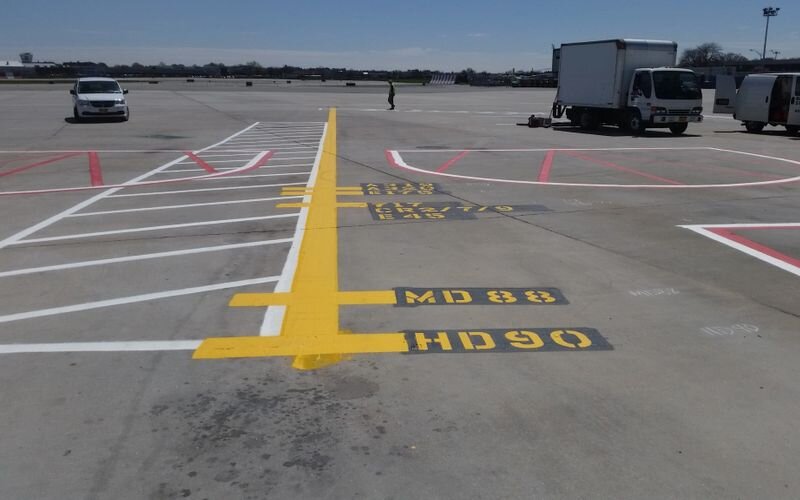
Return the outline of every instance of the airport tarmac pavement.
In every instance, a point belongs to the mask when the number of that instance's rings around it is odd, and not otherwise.
[[[712,95],[706,94],[706,119],[678,138],[656,129],[638,138],[609,127],[592,133],[561,125],[544,130],[518,126],[532,113],[547,114],[554,90],[398,87],[397,111],[387,111],[382,86],[288,85],[171,82],[129,84],[130,122],[72,123],[67,85],[3,85],[0,92],[0,370],[2,381],[0,498],[392,498],[798,498],[798,439],[800,326],[800,157],[797,138],[776,129],[748,135],[737,121],[710,113]]]

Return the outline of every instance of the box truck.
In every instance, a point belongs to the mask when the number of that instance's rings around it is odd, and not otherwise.
[[[675,68],[678,44],[668,41],[625,39],[561,44],[557,94],[553,107],[553,116],[560,119],[564,114],[574,124],[584,129],[594,129],[603,124],[611,124],[638,134],[649,128],[668,128],[675,136],[684,133],[689,123],[702,121],[702,95],[695,73],[690,70]]]
[[[800,129],[800,73],[777,73],[773,74],[752,74],[745,77],[737,93],[734,76],[718,75],[714,103],[714,113],[732,114],[735,119],[742,121],[747,131],[753,133],[761,132],[767,124],[774,126],[784,126],[790,134],[797,134]]]

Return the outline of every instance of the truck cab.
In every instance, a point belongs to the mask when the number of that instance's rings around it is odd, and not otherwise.
[[[657,68],[639,68],[634,70],[627,94],[628,115],[624,126],[636,132],[640,132],[647,128],[669,128],[671,132],[677,135],[685,131],[689,123],[702,121],[702,94],[695,73],[689,70],[665,67]]]

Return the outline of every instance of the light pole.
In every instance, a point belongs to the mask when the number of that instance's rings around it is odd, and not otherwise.
[[[749,51],[756,53],[760,59],[764,59],[761,52],[760,52],[755,49],[749,49]]]
[[[777,61],[779,54],[782,52],[780,51],[770,49],[769,52],[771,52],[774,56]]]
[[[766,49],[768,32],[769,24],[770,17],[774,17],[778,15],[780,8],[766,7],[763,10],[763,16],[766,17],[766,25],[764,43],[762,53],[762,59],[766,59]]]

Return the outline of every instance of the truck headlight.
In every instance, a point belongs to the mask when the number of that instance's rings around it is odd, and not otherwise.
[[[651,113],[654,114],[667,114],[667,109],[663,107],[651,107]]]
[[[702,113],[703,109],[702,107],[694,107],[693,109],[692,107],[691,114],[694,115],[698,115]]]
[[[89,100],[84,100],[80,99],[82,100],[78,100],[78,105],[83,106],[90,106],[90,104],[91,104]]]

